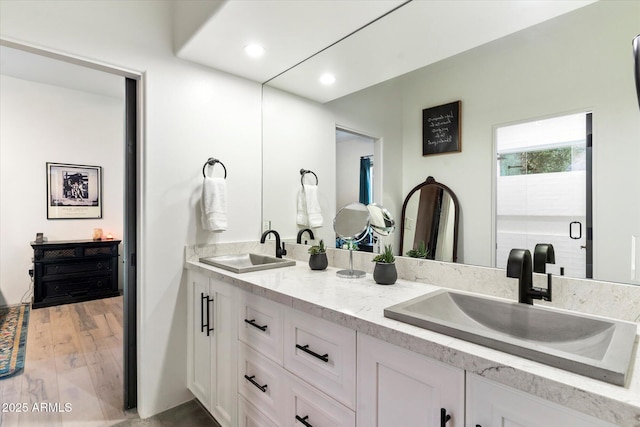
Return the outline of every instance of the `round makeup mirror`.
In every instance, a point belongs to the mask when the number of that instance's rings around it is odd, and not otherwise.
[[[366,205],[358,202],[353,202],[341,208],[336,215],[333,224],[334,230],[338,236],[345,240],[355,242],[362,240],[366,234],[369,224],[370,215]]]
[[[395,220],[387,209],[380,205],[374,203],[367,205],[370,217],[369,223],[372,230],[380,236],[389,236],[395,229]]]
[[[365,271],[353,270],[353,256],[352,252],[353,246],[353,242],[357,242],[363,239],[368,233],[370,218],[370,214],[366,205],[358,202],[354,202],[345,206],[338,211],[334,219],[333,224],[334,230],[338,236],[346,241],[349,249],[349,270],[340,270],[336,273],[338,277],[353,278],[360,278],[365,276]]]

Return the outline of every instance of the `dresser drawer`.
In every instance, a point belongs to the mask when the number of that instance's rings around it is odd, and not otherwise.
[[[43,277],[45,277],[63,274],[69,274],[89,272],[109,272],[112,268],[112,259],[107,258],[103,259],[75,262],[62,262],[54,264],[43,264]]]
[[[64,280],[55,280],[43,282],[43,299],[58,297],[76,297],[80,296],[104,293],[111,291],[112,284],[110,276],[99,276],[101,277],[79,278]]]
[[[238,320],[239,321],[238,328],[239,340],[243,342],[275,362],[282,366],[283,356],[283,314],[284,308],[282,305],[266,299],[246,292],[242,292],[239,301],[240,306],[238,311],[239,315]]]
[[[289,371],[308,382],[350,408],[355,410],[356,354],[356,336],[355,331],[316,317],[291,309],[286,309],[284,317],[284,367]]]
[[[355,412],[338,403],[317,390],[289,374],[285,410],[285,414],[282,426],[298,427],[308,425],[315,427],[355,427]]]
[[[238,427],[279,427],[280,425],[271,420],[252,405],[241,396],[239,396],[238,403]]]
[[[286,376],[283,368],[255,351],[243,343],[239,343],[238,348],[239,352],[238,357],[238,393],[244,397],[250,402],[259,410],[272,420],[280,420],[283,415],[283,408]]]

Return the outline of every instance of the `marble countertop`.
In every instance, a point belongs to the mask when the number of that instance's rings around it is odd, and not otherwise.
[[[640,426],[640,366],[636,340],[632,362],[625,387],[616,386],[445,335],[383,317],[383,308],[442,288],[434,285],[403,280],[399,280],[392,286],[376,285],[370,273],[361,279],[346,279],[336,277],[336,268],[319,271],[310,270],[306,262],[297,260],[297,266],[241,274],[237,274],[198,262],[196,258],[188,258],[185,264],[186,269],[198,271],[247,291],[304,312],[323,318],[390,343],[457,367],[525,392],[621,426]]]

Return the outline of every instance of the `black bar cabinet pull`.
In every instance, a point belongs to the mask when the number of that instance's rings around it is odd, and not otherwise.
[[[255,319],[247,320],[249,319],[244,319],[244,322],[249,324],[262,331],[266,331],[268,325],[263,325],[261,326],[255,323]]]
[[[301,346],[298,344],[296,344],[296,348],[300,349],[309,354],[325,362],[328,362],[329,358],[328,359],[328,354],[320,355],[312,350],[308,349],[309,345]]]
[[[204,293],[201,292],[201,332],[204,332],[205,325],[204,318],[204,301],[206,297],[205,297]]]
[[[244,377],[244,378],[250,382],[259,389],[263,392],[266,392],[266,390],[268,386],[267,384],[263,385],[261,385],[254,380],[255,376],[256,375],[249,376],[245,374]]]
[[[308,415],[302,418],[297,415],[295,416],[296,420],[300,422],[307,427],[313,427],[311,424],[306,421],[309,417]]]
[[[451,419],[451,415],[450,415],[446,413],[447,412],[445,408],[441,408],[440,426],[443,427],[445,427],[446,423]]]
[[[210,327],[210,318],[211,320],[210,313],[210,302],[211,304],[214,300],[213,298],[209,298],[209,296],[206,296],[207,300],[207,336],[210,336],[210,332],[214,331],[214,327]]]

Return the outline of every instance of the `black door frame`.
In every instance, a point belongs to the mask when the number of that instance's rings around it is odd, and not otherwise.
[[[123,242],[125,279],[123,303],[124,317],[124,357],[123,361],[124,403],[124,409],[131,409],[137,407],[137,321],[136,317],[137,309],[137,278],[136,271],[137,259],[137,205],[138,123],[138,81],[125,76],[125,194],[124,211],[125,216]]]

